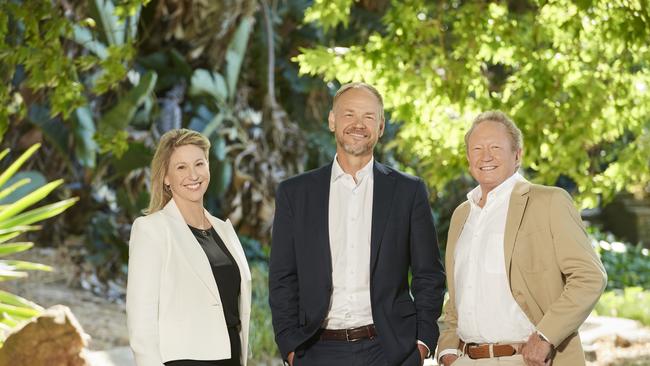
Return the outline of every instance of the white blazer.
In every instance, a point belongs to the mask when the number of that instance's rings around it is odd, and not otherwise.
[[[135,356],[136,366],[161,366],[164,362],[180,359],[213,360],[227,359],[231,357],[230,341],[218,288],[206,255],[184,220],[173,199],[162,210],[136,219],[132,227],[129,248],[129,261],[126,308],[130,344]],[[239,310],[241,321],[241,345],[242,365],[246,365],[247,357],[251,299],[251,274],[241,245],[230,221],[222,221],[212,216],[206,210],[206,215],[237,263],[241,277]]]

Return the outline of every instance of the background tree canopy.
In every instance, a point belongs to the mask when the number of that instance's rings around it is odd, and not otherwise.
[[[399,131],[391,146],[396,147],[404,164],[415,168],[431,186],[442,192],[448,183],[466,172],[463,136],[473,117],[487,109],[502,109],[517,122],[525,136],[524,165],[535,182],[576,187],[579,201],[583,207],[596,207],[601,201],[622,190],[643,191],[650,180],[650,45],[650,8],[646,1],[431,1],[419,0],[379,2],[380,23],[369,31],[361,11],[369,2],[348,0],[326,1],[317,0],[306,12],[305,20],[320,26],[327,35],[358,31],[362,40],[330,39],[330,43],[301,49],[301,54],[293,59],[300,64],[300,72],[342,82],[364,80],[378,86],[393,120],[399,121]]]
[[[593,207],[624,189],[643,193],[650,180],[650,90],[650,20],[646,1],[539,1],[239,0],[200,2],[185,0],[94,0],[61,3],[44,0],[13,0],[0,2],[0,129],[3,147],[12,147],[10,159],[40,141],[43,148],[26,164],[32,188],[62,177],[67,183],[56,199],[78,196],[80,201],[53,224],[46,239],[58,243],[68,241],[80,262],[91,262],[100,279],[126,273],[127,241],[130,224],[147,204],[148,166],[159,135],[172,128],[185,127],[202,132],[211,139],[211,185],[205,204],[212,213],[232,220],[241,236],[268,244],[276,183],[287,177],[332,160],[334,142],[325,122],[332,95],[341,83],[361,79],[376,85],[384,94],[390,122],[377,152],[378,159],[424,177],[433,190],[431,198],[443,240],[448,217],[472,183],[467,173],[462,138],[471,119],[482,110],[500,108],[513,117],[525,133],[525,165],[530,177],[537,182],[562,185],[575,193],[584,207]]]

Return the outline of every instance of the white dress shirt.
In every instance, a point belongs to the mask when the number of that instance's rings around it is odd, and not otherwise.
[[[352,328],[373,323],[370,294],[370,249],[372,218],[374,178],[373,173],[374,158],[355,174],[356,182],[352,175],[345,173],[335,157],[332,168],[330,185],[329,208],[329,235],[332,264],[332,280],[333,286],[330,307],[324,322],[323,327],[327,329],[341,329]]]
[[[455,300],[458,313],[457,333],[460,339],[467,343],[508,343],[525,342],[536,329],[513,298],[510,288],[506,270],[504,254],[504,234],[511,193],[516,183],[525,180],[520,174],[516,173],[488,193],[486,203],[482,209],[478,204],[483,192],[479,186],[468,193],[467,197],[470,204],[470,213],[460,234],[454,255]],[[441,350],[439,357],[449,354],[455,354],[457,350]]]

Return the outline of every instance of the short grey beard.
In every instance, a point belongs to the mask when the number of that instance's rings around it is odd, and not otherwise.
[[[355,148],[354,146],[350,145],[342,144],[341,142],[340,146],[342,146],[343,150],[347,153],[353,156],[361,156],[366,154],[373,149],[373,144],[371,143],[367,143],[369,144],[359,146]]]

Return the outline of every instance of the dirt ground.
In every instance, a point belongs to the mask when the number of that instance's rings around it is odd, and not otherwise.
[[[76,267],[60,252],[52,249],[34,248],[18,256],[11,257],[16,259],[32,261],[49,265],[55,268],[55,272],[47,272],[31,271],[28,278],[11,281],[0,282],[0,288],[26,298],[46,308],[58,304],[66,305],[70,308],[81,324],[85,332],[91,336],[89,350],[105,350],[128,345],[128,338],[125,307],[123,301],[110,301],[81,288],[76,277]]]

